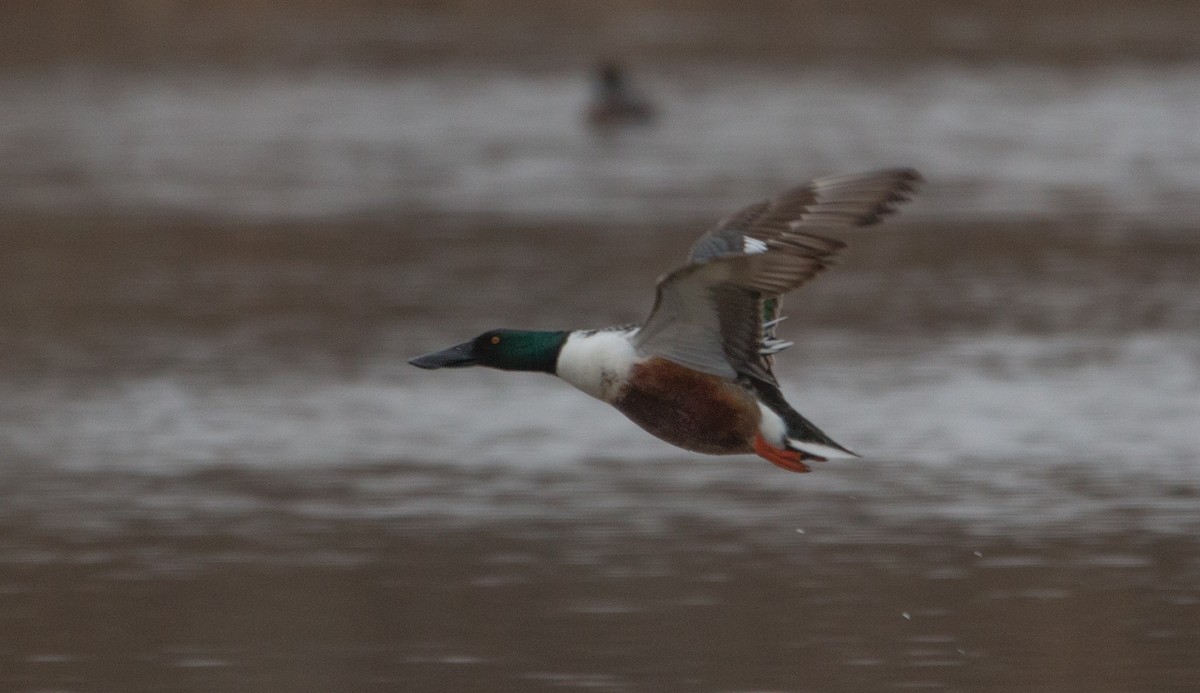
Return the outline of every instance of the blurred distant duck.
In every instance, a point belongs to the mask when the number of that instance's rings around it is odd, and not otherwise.
[[[598,67],[596,75],[595,92],[587,113],[588,122],[595,127],[602,128],[614,126],[647,124],[653,121],[655,114],[653,107],[647,102],[640,98],[629,89],[623,68],[615,62],[605,62]]]
[[[822,234],[875,223],[914,194],[922,178],[912,169],[892,169],[860,174],[821,178],[745,208],[724,219],[692,245],[686,264],[658,279],[655,305],[643,324],[569,331],[490,330],[467,342],[409,360],[412,365],[427,369],[485,366],[506,370],[551,372],[586,393],[607,402],[654,436],[687,450],[710,454],[755,453],[787,471],[808,472],[807,460],[856,457],[794,410],[786,401],[772,372],[772,356],[793,344],[776,336],[782,294],[801,286],[829,265],[845,244]]]

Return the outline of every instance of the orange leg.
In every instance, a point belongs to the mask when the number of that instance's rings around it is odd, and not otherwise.
[[[756,434],[753,448],[755,453],[779,467],[790,471],[802,473],[811,471],[810,467],[802,462],[808,456],[801,452],[776,448],[765,441],[761,434]]]

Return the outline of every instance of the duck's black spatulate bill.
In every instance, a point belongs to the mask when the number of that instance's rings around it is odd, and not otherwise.
[[[473,342],[469,341],[435,352],[412,358],[408,362],[412,365],[425,369],[458,368],[475,365],[476,361],[473,355]]]

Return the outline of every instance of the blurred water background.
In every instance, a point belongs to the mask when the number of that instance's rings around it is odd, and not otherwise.
[[[1188,2],[711,2],[517,3],[127,2],[6,2],[0,9],[0,384],[0,689],[18,691],[864,691],[1195,691],[1200,682],[1200,150],[1200,5]],[[913,165],[929,179],[919,198],[882,226],[853,234],[842,265],[788,300],[783,336],[798,343],[776,363],[788,399],[835,438],[867,456],[791,476],[756,458],[694,456],[653,439],[601,404],[548,377],[487,371],[423,373],[403,361],[496,326],[556,329],[639,321],[651,307],[655,277],[679,263],[690,241],[723,214],[811,176]],[[617,58],[659,113],[653,125],[596,131],[584,123],[593,67]]]

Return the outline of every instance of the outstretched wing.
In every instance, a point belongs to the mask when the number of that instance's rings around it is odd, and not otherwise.
[[[819,178],[786,191],[774,198],[752,204],[728,216],[696,241],[690,249],[688,261],[694,264],[720,257],[764,251],[763,244],[776,249],[784,249],[793,244],[804,247],[804,237],[815,231],[836,231],[851,227],[872,225],[896,210],[895,206],[911,199],[922,179],[915,170],[903,168]]]
[[[733,379],[743,373],[770,378],[769,372],[754,366],[763,360],[759,353],[763,331],[763,322],[759,307],[763,296],[776,296],[797,287],[825,268],[827,260],[842,244],[824,238],[827,249],[804,254],[763,252],[757,254],[724,256],[711,261],[683,266],[659,280],[655,307],[635,338],[635,345],[643,352],[660,356],[696,370]]]
[[[780,296],[804,284],[829,265],[845,243],[820,234],[875,223],[914,193],[921,177],[912,169],[891,169],[862,174],[820,178],[775,197],[749,206],[726,218],[692,245],[687,264],[659,279],[655,305],[635,340],[639,349],[700,371],[731,378],[744,375],[774,384],[769,355],[788,345],[775,337]]]

